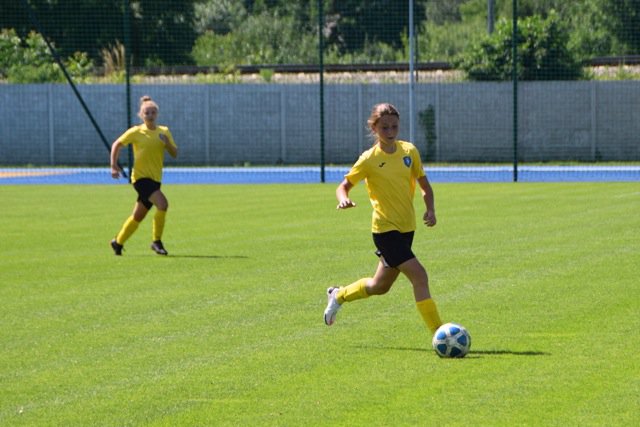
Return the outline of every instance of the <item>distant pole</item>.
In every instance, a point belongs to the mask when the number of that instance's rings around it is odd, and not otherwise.
[[[517,36],[518,32],[517,23],[517,0],[513,0],[513,8],[512,19],[513,23],[512,40],[512,62],[513,98],[513,181],[518,182],[518,92],[517,53]]]
[[[132,126],[131,115],[132,117],[131,106],[130,72],[130,39],[130,21],[129,17],[130,9],[130,4],[129,0],[125,0],[124,3],[123,24],[124,28],[124,54],[125,70],[126,92],[126,98],[127,130]],[[129,180],[131,179],[133,163],[133,154],[131,145],[129,145],[127,150],[129,171]]]
[[[414,57],[415,53],[414,26],[414,4],[413,0],[409,0],[409,117],[410,141],[415,144],[414,114],[415,106],[414,107],[415,86]]]
[[[492,34],[494,32],[495,12],[495,0],[488,0],[487,17],[487,30],[488,34]]]
[[[319,82],[320,122],[320,158],[321,168],[320,179],[323,184],[325,181],[325,143],[324,120],[324,75],[323,52],[324,48],[323,37],[323,29],[324,25],[323,12],[323,0],[318,0],[317,4],[318,6],[318,41],[319,50],[318,54],[319,58]]]

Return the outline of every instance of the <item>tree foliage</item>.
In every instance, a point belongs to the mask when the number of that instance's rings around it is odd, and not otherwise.
[[[640,0],[602,0],[602,9],[605,15],[609,18],[607,21],[608,27],[614,35],[621,43],[624,47],[624,53],[640,54]]]
[[[84,52],[93,60],[100,59],[102,49],[109,45],[125,41],[124,22],[124,0],[15,0],[2,5],[0,16],[0,28],[15,29],[19,36],[24,37],[32,31],[38,31],[56,44],[61,56],[68,56],[77,51]],[[137,0],[130,0],[131,50],[130,55],[136,65],[157,64],[183,64],[192,62],[189,53],[196,36],[194,29],[194,0]],[[26,5],[31,9],[33,15],[29,14]],[[36,19],[39,29],[33,21],[32,17]]]
[[[210,30],[196,40],[192,53],[195,60],[199,65],[217,66],[227,70],[237,65],[298,63],[303,64],[316,63],[318,55],[317,36],[312,29],[302,26],[290,16],[279,16],[270,11],[266,10],[258,15],[249,15],[246,19],[234,25],[231,31],[220,34]]]
[[[409,5],[407,1],[387,0],[334,0],[326,11],[327,15],[334,17],[334,24],[329,35],[328,42],[338,48],[340,52],[351,53],[361,50],[368,44],[373,44],[381,42],[397,49],[402,47],[402,34],[407,32],[408,26]],[[424,2],[416,1],[414,12],[416,16],[424,16]]]
[[[103,65],[105,51],[113,46],[127,44],[129,50],[126,56],[134,66],[167,65],[213,65],[226,69],[241,65],[286,64],[313,64],[318,62],[318,34],[322,34],[326,63],[361,63],[406,62],[408,58],[408,0],[323,0],[323,28],[318,28],[318,0],[2,0],[0,4],[0,29],[13,29],[24,45],[32,32],[39,32],[54,44],[63,58],[86,56],[76,64],[90,61]],[[555,70],[540,57],[563,59],[565,68],[573,68],[566,55],[573,56],[573,62],[599,56],[640,54],[640,0],[518,0],[518,15],[529,36],[541,44],[530,49],[525,40],[520,48],[534,50],[536,55],[523,50],[522,73],[544,67]],[[418,61],[453,61],[481,40],[487,45],[485,53],[502,51],[498,40],[487,39],[487,0],[413,0]],[[512,0],[495,0],[495,16],[509,22],[512,12]],[[550,36],[525,27],[528,18],[534,26],[551,18],[552,13],[556,16],[550,29],[556,31]],[[506,58],[494,53],[497,69]],[[556,53],[542,55],[542,44]],[[572,76],[566,71],[552,71],[552,75]],[[38,25],[28,15],[26,5],[32,10]],[[128,22],[130,32],[124,31]]]
[[[518,29],[516,41],[518,48],[516,67],[518,78],[522,80],[568,80],[577,79],[582,76],[582,66],[568,47],[569,35],[556,13],[550,12],[545,20],[537,14],[518,21]],[[494,33],[487,36],[474,45],[457,61],[460,68],[467,72],[470,79],[477,80],[511,80],[513,69],[513,30],[512,21],[502,19],[497,25]]]
[[[40,34],[32,32],[23,40],[17,36],[15,30],[2,29],[0,33],[0,71],[10,83],[30,83],[63,82],[65,78],[58,64],[52,61],[48,46]],[[62,61],[69,74],[76,79],[82,80],[93,71],[93,63],[85,53],[76,52],[65,60]]]

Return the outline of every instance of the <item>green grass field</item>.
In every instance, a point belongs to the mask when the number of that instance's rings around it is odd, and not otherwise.
[[[471,353],[462,360],[439,359],[430,348],[430,338],[415,308],[409,283],[402,277],[389,294],[345,305],[330,329],[322,321],[327,285],[348,283],[373,272],[376,262],[370,235],[370,207],[362,184],[351,192],[359,207],[348,211],[335,211],[334,185],[169,185],[164,189],[171,203],[164,240],[170,257],[159,257],[150,250],[150,216],[126,245],[124,257],[114,257],[108,243],[133,208],[134,192],[128,186],[0,186],[0,347],[0,425],[15,426],[463,426],[634,426],[640,424],[640,315],[640,185],[636,183],[520,184],[434,184],[439,224],[433,229],[419,228],[413,248],[430,273],[432,291],[444,321],[456,321],[469,328],[473,341]]]

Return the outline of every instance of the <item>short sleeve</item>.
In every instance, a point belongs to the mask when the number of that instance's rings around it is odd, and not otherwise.
[[[425,174],[421,159],[418,149],[414,146],[411,151],[412,163],[412,171],[416,179],[418,179],[425,175]]]
[[[172,146],[177,148],[176,144],[174,140],[171,132],[168,127],[164,127],[166,128],[161,129],[162,133],[163,133],[168,137],[169,141],[169,142]]]
[[[344,177],[353,185],[355,185],[359,182],[366,178],[367,174],[366,169],[366,157],[363,153],[349,171]]]
[[[130,128],[126,131],[117,139],[122,145],[126,146],[132,143],[134,139],[134,135],[135,135],[139,127],[135,126]]]

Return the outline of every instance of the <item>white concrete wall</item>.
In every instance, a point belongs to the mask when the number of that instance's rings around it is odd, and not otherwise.
[[[132,85],[132,123],[137,124],[138,99],[144,94],[150,94],[160,105],[160,122],[169,126],[180,148],[179,160],[167,159],[167,165],[301,164],[320,163],[320,123],[319,90],[317,85],[246,84],[226,85]],[[519,82],[519,158],[526,162],[551,161],[640,160],[640,82],[590,82]],[[108,152],[70,87],[65,84],[0,85],[0,165],[108,165]],[[432,105],[436,112],[436,158],[431,160],[443,162],[511,162],[513,157],[512,83],[460,83],[456,84],[417,84],[415,97],[416,113]],[[336,164],[352,163],[362,150],[370,146],[366,121],[373,104],[384,101],[394,103],[401,112],[401,138],[409,139],[408,86],[393,84],[356,84],[325,86],[325,161]],[[109,144],[127,128],[125,89],[123,85],[79,85],[79,90]],[[415,117],[416,145],[426,154],[425,131]]]

